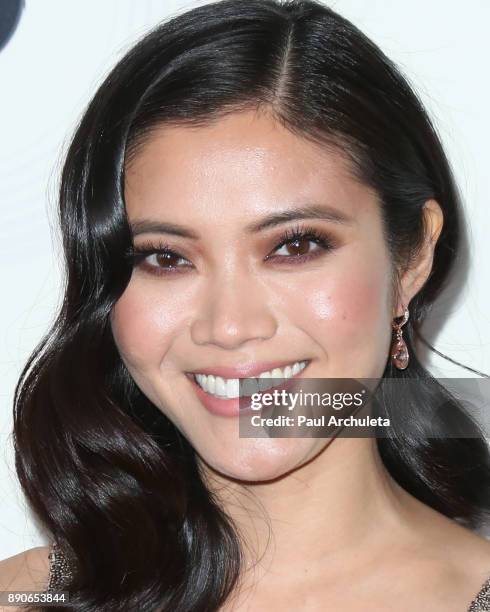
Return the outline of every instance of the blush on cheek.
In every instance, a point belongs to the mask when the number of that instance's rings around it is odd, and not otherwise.
[[[331,322],[346,327],[361,325],[373,325],[383,311],[385,290],[383,285],[375,281],[368,282],[364,279],[362,283],[354,282],[331,283],[327,287],[320,289],[316,288],[309,291],[305,289],[303,296],[307,303],[309,312],[312,319],[318,322]]]
[[[374,277],[369,281],[363,280],[363,282],[350,285],[345,285],[341,290],[338,296],[338,303],[342,312],[340,319],[343,324],[359,326],[369,329],[375,328],[378,329],[380,321],[383,317],[385,309],[385,291],[384,284],[379,282]]]
[[[195,289],[191,282],[183,286],[176,287],[169,284],[135,276],[113,308],[111,315],[111,324],[114,338],[120,354],[133,375],[147,395],[151,395],[154,382],[159,381],[162,370],[174,369],[176,356],[181,354],[174,348],[181,342],[185,343],[189,328],[189,320],[196,311],[198,302],[195,296]]]
[[[132,280],[114,307],[114,316],[117,321],[124,325],[136,326],[136,331],[140,330],[157,331],[161,334],[172,333],[181,323],[183,316],[188,312],[193,295],[190,290],[176,290],[171,287],[166,287],[156,282],[146,282],[141,279],[137,278]]]
[[[350,362],[356,366],[363,377],[374,377],[381,376],[385,366],[388,355],[391,333],[388,297],[388,287],[386,279],[375,275],[363,278],[362,282],[344,286],[338,296],[338,315],[332,321],[335,327],[337,338],[343,343],[335,345],[338,351],[345,350],[346,359],[346,365]]]
[[[390,327],[387,277],[376,271],[367,271],[363,268],[363,274],[332,276],[321,286],[303,287],[302,300],[303,319],[308,322],[307,326],[310,334],[322,348],[327,358],[329,375],[345,376],[348,372],[354,372],[357,376],[366,377],[374,376],[384,365],[391,333]]]
[[[145,369],[161,361],[172,336],[175,331],[178,314],[159,300],[153,300],[142,292],[132,291],[128,288],[113,308],[111,315],[111,324],[114,338],[120,352],[127,362],[138,368]]]

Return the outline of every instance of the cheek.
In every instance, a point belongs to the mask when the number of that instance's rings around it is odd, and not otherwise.
[[[114,307],[111,314],[111,325],[116,344],[124,360],[128,365],[139,370],[145,370],[160,363],[171,346],[182,325],[183,316],[186,310],[174,293],[170,292],[162,297],[162,292],[154,290],[150,287],[143,288],[142,283],[132,281]]]
[[[379,278],[361,279],[337,279],[333,278],[322,283],[322,287],[314,286],[306,290],[305,303],[314,324],[329,325],[335,324],[346,333],[354,333],[356,328],[360,325],[366,325],[371,326],[377,323],[384,309],[386,291],[384,280]]]
[[[367,266],[356,260],[350,265],[341,266],[332,274],[307,280],[302,288],[302,296],[295,306],[303,313],[301,318],[307,325],[306,331],[317,343],[326,356],[331,368],[338,367],[344,377],[351,367],[356,367],[357,376],[373,376],[383,370],[388,356],[391,334],[390,278],[387,265],[381,260],[378,265]]]

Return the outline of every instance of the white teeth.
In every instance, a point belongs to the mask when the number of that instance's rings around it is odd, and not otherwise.
[[[216,376],[215,379],[215,395],[222,396],[226,396],[226,384],[223,378]]]
[[[229,398],[235,398],[239,396],[239,379],[228,379],[226,383],[226,396]]]
[[[207,378],[204,374],[203,379],[207,386],[208,391],[213,394],[215,393],[216,385],[216,380],[214,376],[215,375],[208,375]]]
[[[273,379],[286,379],[296,375],[306,367],[307,361],[301,361],[287,366],[283,369],[275,368],[271,371],[263,372],[257,377],[250,377],[242,379],[242,389],[240,394],[240,379],[236,378],[230,379],[224,379],[218,376],[199,374],[194,375],[196,381],[203,390],[210,394],[218,397],[231,399],[241,396],[249,396],[260,391],[264,391],[280,384],[281,380],[277,381]]]

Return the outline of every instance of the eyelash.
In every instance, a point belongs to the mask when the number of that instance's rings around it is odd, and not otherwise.
[[[293,265],[304,263],[323,255],[327,252],[332,251],[336,246],[335,241],[322,232],[317,229],[312,227],[296,226],[285,231],[279,238],[279,242],[272,252],[273,253],[285,246],[299,240],[309,240],[321,248],[305,255],[278,256],[268,255],[265,260],[285,260],[279,265],[288,264],[294,262]],[[172,256],[181,260],[186,259],[169,247],[169,245],[161,241],[155,242],[149,240],[138,246],[130,249],[129,257],[134,267],[141,267],[146,271],[157,276],[181,273],[178,266],[173,266],[169,268],[162,268],[152,265],[143,265],[148,257],[152,255],[157,255]],[[187,268],[190,266],[186,265],[181,267]]]

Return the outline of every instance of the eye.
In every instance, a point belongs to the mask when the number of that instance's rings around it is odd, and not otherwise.
[[[281,237],[278,245],[271,254],[266,259],[282,263],[304,262],[322,255],[334,249],[335,245],[333,240],[315,228],[296,227],[285,232]]]
[[[168,250],[162,250],[164,251],[159,251],[152,254],[147,257],[146,260],[150,266],[156,266],[162,268],[174,268],[183,262],[186,262],[185,258],[181,257],[176,253],[172,251]]]
[[[134,267],[139,267],[145,271],[155,275],[168,274],[177,274],[184,271],[183,268],[188,268],[193,265],[187,259],[171,249],[166,244],[160,243],[147,242],[133,248],[129,255]]]
[[[303,236],[289,241],[282,245],[278,251],[276,251],[276,255],[296,257],[305,255],[310,253],[311,243],[321,249],[313,239]]]

